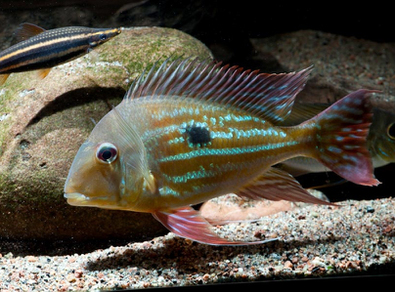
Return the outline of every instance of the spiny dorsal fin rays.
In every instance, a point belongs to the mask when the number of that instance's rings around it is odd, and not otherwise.
[[[168,58],[161,66],[154,65],[145,77],[144,74],[133,83],[125,98],[130,99],[142,97],[148,98],[161,96],[165,98],[170,95],[213,102],[229,106],[234,106],[272,122],[277,123],[284,120],[291,110],[296,94],[302,90],[313,67],[307,68],[298,72],[275,74],[261,73],[257,70],[253,71],[249,70],[244,71],[242,67],[228,65],[222,66],[214,61],[208,60],[202,62],[195,59],[176,60],[170,63]]]

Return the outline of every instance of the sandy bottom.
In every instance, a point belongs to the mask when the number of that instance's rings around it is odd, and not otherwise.
[[[176,237],[171,233],[143,242],[130,243],[119,246],[110,246],[79,254],[70,246],[58,246],[50,255],[39,255],[33,251],[31,255],[19,256],[10,252],[0,255],[0,291],[67,291],[105,289],[123,289],[193,285],[215,283],[304,278],[375,273],[395,273],[395,200],[388,198],[369,201],[341,201],[341,207],[320,206],[316,205],[298,206],[262,218],[255,222],[237,223],[216,226],[216,230],[221,236],[238,240],[251,240],[279,238],[279,240],[259,245],[235,247],[223,246],[209,246]]]

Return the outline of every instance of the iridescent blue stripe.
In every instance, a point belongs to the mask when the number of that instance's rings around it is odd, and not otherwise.
[[[186,153],[182,153],[161,158],[158,162],[166,162],[175,161],[186,160],[199,157],[208,156],[236,155],[254,153],[262,151],[274,150],[286,147],[298,145],[300,143],[297,141],[288,141],[290,142],[269,143],[264,145],[260,145],[252,147],[237,147],[217,149],[203,148],[190,151]]]

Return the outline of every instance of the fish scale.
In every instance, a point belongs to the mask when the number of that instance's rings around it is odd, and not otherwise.
[[[304,86],[311,68],[287,74],[267,74],[219,64],[214,62],[180,59],[173,62],[165,61],[159,68],[155,65],[132,84],[123,101],[99,121],[87,139],[81,146],[72,164],[65,186],[65,196],[69,204],[150,213],[166,227],[177,235],[208,244],[223,245],[234,245],[262,243],[267,241],[246,242],[232,241],[219,237],[211,230],[210,225],[191,205],[229,193],[252,199],[288,200],[333,205],[311,195],[289,174],[271,166],[277,163],[296,156],[306,156],[316,159],[346,179],[358,184],[372,186],[380,183],[374,178],[370,155],[366,147],[366,138],[372,118],[368,97],[371,91],[359,90],[350,94],[316,116],[296,126],[288,127],[278,125],[286,119],[292,108],[295,96]]]
[[[202,104],[195,100],[185,100],[175,97],[167,97],[166,100],[156,99],[136,100],[133,111],[127,113],[132,116],[139,115],[142,120],[149,121],[140,133],[149,155],[149,168],[156,178],[159,185],[163,185],[164,190],[171,190],[171,194],[176,197],[172,201],[177,204],[198,203],[212,197],[219,192],[229,192],[242,186],[274,164],[287,158],[304,154],[305,141],[313,139],[306,134],[305,129],[301,131],[290,128],[280,128],[262,119],[252,116],[244,111],[236,109],[231,110],[212,104]],[[188,137],[184,129],[186,125],[194,124],[207,125],[207,129],[213,138],[211,142],[204,146],[192,145],[188,142]],[[215,124],[207,117],[215,116]],[[195,196],[204,192],[204,196]]]

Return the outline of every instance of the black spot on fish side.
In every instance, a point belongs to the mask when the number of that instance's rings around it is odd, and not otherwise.
[[[185,129],[188,136],[189,140],[190,143],[194,145],[204,146],[205,145],[211,141],[210,133],[208,129],[203,127],[196,126],[192,126]]]

